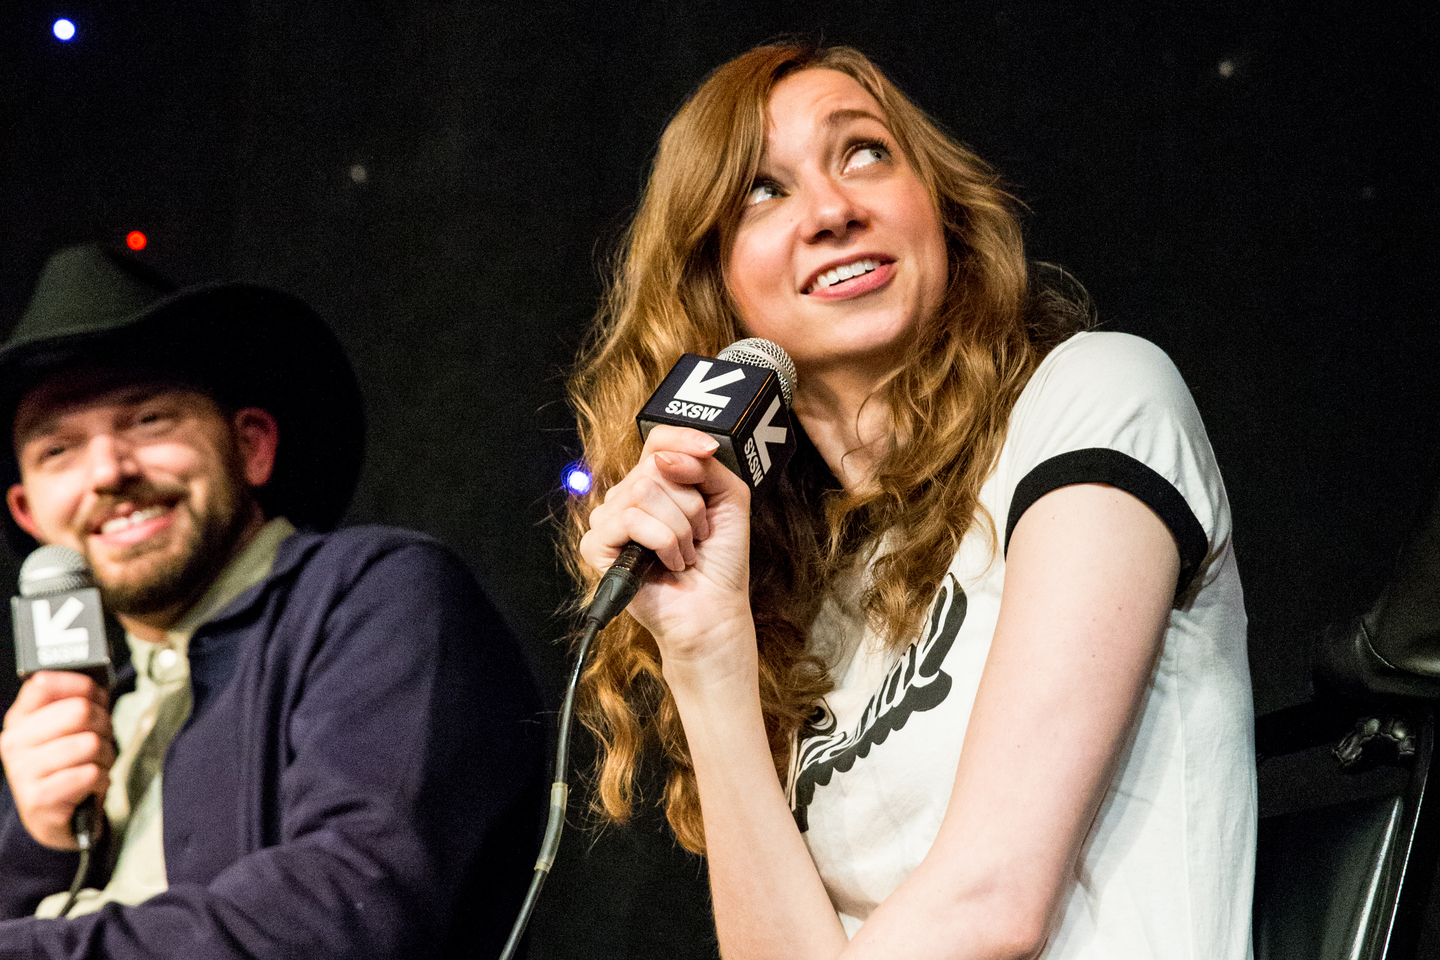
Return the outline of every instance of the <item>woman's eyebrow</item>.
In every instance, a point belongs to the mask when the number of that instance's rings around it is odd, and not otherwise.
[[[824,118],[824,127],[832,129],[860,119],[869,119],[886,127],[885,121],[881,117],[870,111],[856,108],[847,108],[834,110]]]

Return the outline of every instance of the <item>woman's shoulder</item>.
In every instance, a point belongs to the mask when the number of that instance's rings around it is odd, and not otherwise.
[[[1016,415],[1023,420],[1035,415],[1048,420],[1057,416],[1067,421],[1087,411],[1145,408],[1167,410],[1187,421],[1195,415],[1193,399],[1176,366],[1161,348],[1141,337],[1118,332],[1096,331],[1077,333],[1054,348],[1040,364],[1017,400]]]
[[[997,494],[1016,493],[1000,505],[1008,518],[1054,487],[1075,483],[1103,483],[1135,493],[1164,517],[1161,507],[1169,502],[1175,515],[1190,514],[1213,542],[1219,542],[1229,529],[1222,483],[1199,411],[1175,365],[1160,347],[1140,337],[1116,332],[1085,332],[1065,340],[1044,359],[1016,403],[996,472]],[[1201,545],[1207,536],[1190,537]]]
[[[1139,336],[1113,331],[1088,331],[1075,334],[1055,347],[1040,364],[1032,381],[1077,380],[1098,387],[1114,386],[1127,387],[1145,386],[1162,389],[1184,388],[1183,380],[1173,361],[1159,346]]]

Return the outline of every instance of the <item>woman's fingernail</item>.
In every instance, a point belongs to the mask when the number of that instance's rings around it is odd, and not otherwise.
[[[655,456],[657,460],[666,465],[674,465],[675,461],[671,455],[663,452],[657,452]]]
[[[705,435],[702,447],[707,452],[713,452],[719,448],[719,442],[713,436]]]

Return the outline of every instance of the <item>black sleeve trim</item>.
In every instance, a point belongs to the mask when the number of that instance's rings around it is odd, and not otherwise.
[[[1171,483],[1147,465],[1124,453],[1108,448],[1088,448],[1057,455],[1036,466],[1019,482],[1013,495],[1006,525],[1004,542],[1006,553],[1015,526],[1022,515],[1045,494],[1064,486],[1093,483],[1109,485],[1133,495],[1152,509],[1172,533],[1180,554],[1180,568],[1176,594],[1183,593],[1195,576],[1208,551],[1208,540],[1204,529],[1183,497]]]

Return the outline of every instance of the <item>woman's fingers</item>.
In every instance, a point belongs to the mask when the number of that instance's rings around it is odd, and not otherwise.
[[[695,561],[695,543],[706,531],[704,499],[693,486],[671,482],[660,475],[638,470],[607,493],[606,500],[591,513],[591,531],[582,542],[582,554],[598,567],[606,566],[630,540],[654,550],[669,569],[679,571]]]
[[[662,425],[657,425],[648,433],[640,460],[657,452],[666,451],[686,454],[699,458],[709,457],[719,448],[719,442],[713,436],[691,428]]]
[[[624,479],[606,492],[603,503],[591,511],[589,531],[581,539],[581,555],[599,569],[607,568],[627,542],[634,541],[655,551],[660,560],[672,571],[681,571],[696,561],[696,544],[711,535],[705,499],[695,485],[706,482],[706,462],[718,447],[716,440],[698,431],[672,427],[656,427],[648,439],[641,460]]]
[[[615,522],[627,538],[653,550],[669,570],[679,571],[694,562],[698,515],[702,524],[705,507],[703,497],[691,486],[673,484],[652,476],[638,476],[624,494],[615,498],[616,508]]]

